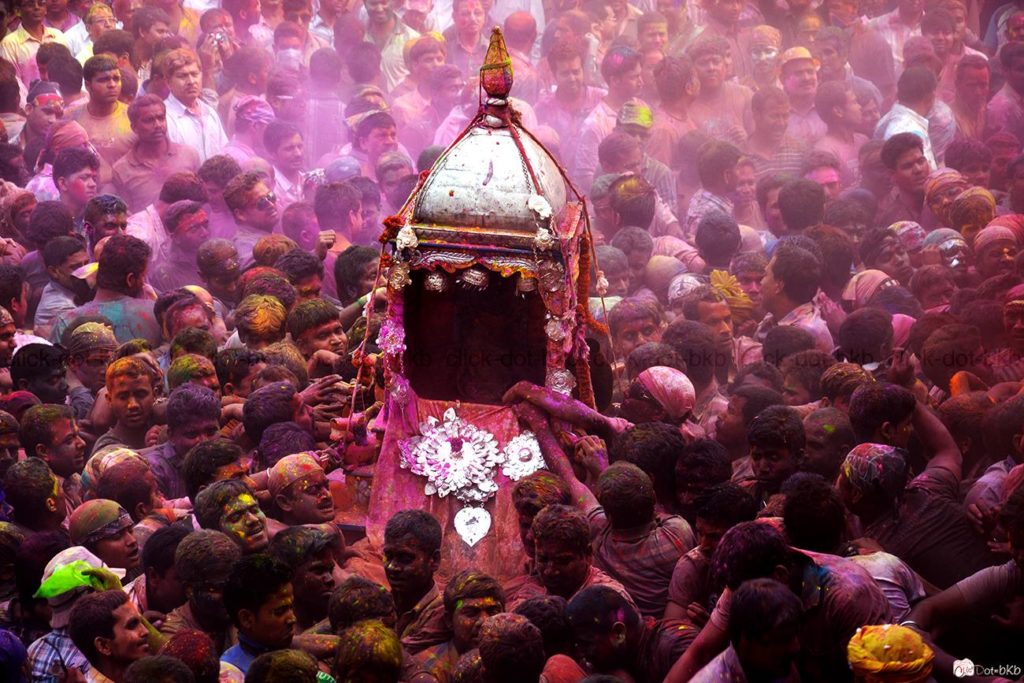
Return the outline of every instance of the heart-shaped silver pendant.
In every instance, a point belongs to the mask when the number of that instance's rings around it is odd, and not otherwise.
[[[471,547],[475,546],[487,533],[491,526],[491,516],[484,508],[474,507],[464,507],[457,512],[454,518],[454,527],[459,536]]]

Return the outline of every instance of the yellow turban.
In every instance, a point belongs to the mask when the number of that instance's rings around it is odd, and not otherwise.
[[[720,270],[713,270],[710,276],[710,285],[725,298],[732,314],[734,324],[739,326],[753,317],[754,305],[748,296],[742,289],[736,277],[726,271]]]
[[[858,629],[848,644],[848,660],[856,680],[873,683],[877,682],[914,683],[927,681],[932,671],[934,655],[932,650],[914,630],[901,626],[887,624],[865,626]]]

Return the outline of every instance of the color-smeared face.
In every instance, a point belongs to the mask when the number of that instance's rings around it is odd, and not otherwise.
[[[783,86],[788,95],[813,95],[817,88],[818,83],[817,70],[813,61],[807,59],[788,62],[783,69]]]
[[[788,625],[782,628],[774,629],[759,638],[741,637],[737,650],[745,665],[745,670],[749,668],[759,680],[768,680],[785,677],[789,672],[800,649],[798,625]]]
[[[968,183],[956,183],[951,183],[951,184],[940,191],[932,193],[928,197],[928,205],[933,214],[938,218],[943,225],[950,225],[949,209],[956,197],[968,187]]]
[[[114,610],[113,615],[116,619],[113,630],[113,638],[107,641],[109,649],[109,657],[115,661],[123,663],[129,663],[149,655],[148,631],[136,607],[129,601]]]
[[[285,649],[290,647],[296,621],[294,610],[294,601],[291,583],[285,585],[276,592],[249,618],[240,618],[245,634],[256,642],[274,649]]]
[[[694,520],[698,501],[703,493],[711,487],[721,482],[716,480],[707,468],[682,465],[677,465],[675,473],[676,491],[676,503],[679,513],[692,523]]]
[[[535,568],[538,576],[550,594],[561,596],[568,600],[579,590],[586,578],[591,566],[591,557],[587,554],[581,554],[557,542],[546,541],[535,541]]]
[[[79,207],[83,207],[91,199],[98,194],[98,171],[90,167],[86,167],[68,175],[58,181],[66,200]]]
[[[492,597],[485,597],[481,598],[469,598],[458,601],[451,620],[452,624],[453,638],[457,651],[464,652],[478,646],[479,642],[480,627],[486,619],[503,611],[504,607],[499,601]]]
[[[1014,352],[1019,354],[1024,352],[1024,302],[1020,301],[1011,301],[1004,306],[1003,313],[1003,318],[1004,330],[1009,339],[1010,345]]]
[[[659,23],[646,24],[639,38],[640,49],[642,53],[652,49],[660,51],[663,51],[668,41],[668,27],[667,23]]]
[[[152,414],[152,410],[155,399],[151,379],[147,376],[132,377],[121,375],[113,378],[108,390],[111,408],[119,422],[129,429],[137,430],[148,426]]]
[[[347,344],[347,338],[339,320],[335,320],[307,330],[301,334],[296,342],[301,353],[308,358],[318,350],[326,350],[336,354],[342,355],[346,352]]]
[[[0,433],[0,478],[6,475],[7,469],[19,460],[20,441],[17,429],[8,429]]]
[[[335,585],[333,571],[336,565],[330,548],[324,548],[299,567],[295,574],[292,583],[296,602],[311,608],[316,608],[325,612],[328,601]]]
[[[219,425],[217,419],[209,419],[199,416],[198,416],[182,425],[175,425],[173,429],[169,429],[168,440],[177,455],[182,458],[186,455],[190,449],[200,443],[211,440],[217,436]]]
[[[883,245],[872,267],[882,271],[900,282],[900,284],[907,285],[914,273],[914,269],[910,263],[909,255],[899,240],[895,238],[888,238],[883,241]]]
[[[66,379],[66,371],[64,366],[54,368],[48,373],[36,375],[28,383],[26,389],[37,396],[43,403],[63,404],[67,398],[68,388],[68,383]]]
[[[80,382],[94,394],[105,384],[105,373],[113,357],[113,351],[109,349],[92,349],[80,359],[72,357],[71,368]]]
[[[168,86],[172,95],[182,103],[189,106],[196,102],[201,92],[202,80],[202,72],[198,63],[191,63],[176,70],[167,80]]]
[[[815,418],[809,418],[804,422],[806,438],[804,456],[801,466],[802,470],[813,472],[821,475],[829,481],[833,481],[838,473],[838,469],[849,448],[849,444],[842,444],[836,436],[836,427],[831,421]]]
[[[743,421],[743,408],[747,400],[741,396],[734,395],[730,397],[726,411],[717,417],[715,435],[717,441],[728,448],[740,448],[745,442],[746,433]]]
[[[797,466],[796,458],[788,448],[781,448],[752,446],[750,450],[753,471],[759,485],[769,493],[776,493],[787,478],[796,472]]]
[[[210,225],[209,218],[205,210],[201,208],[194,213],[182,217],[173,236],[174,243],[190,254],[196,252],[201,244],[210,238]]]
[[[931,169],[928,161],[921,149],[914,148],[901,155],[897,161],[896,169],[892,174],[892,178],[895,185],[905,192],[912,193],[922,192]]]
[[[296,134],[285,140],[273,151],[273,158],[276,166],[282,171],[286,173],[297,173],[302,171],[304,164],[304,143],[301,134]]]
[[[249,194],[247,203],[243,208],[235,210],[236,216],[243,223],[269,232],[277,225],[280,215],[277,205],[277,196],[262,182],[257,182]]]
[[[128,222],[126,212],[102,214],[96,221],[86,224],[91,238],[92,244],[95,244],[104,238],[119,234],[125,234]]]
[[[662,326],[659,321],[651,319],[640,319],[625,323],[616,332],[614,343],[617,355],[625,359],[636,347],[649,342],[661,342]]]
[[[26,126],[31,133],[39,137],[45,136],[53,124],[64,117],[64,105],[63,100],[58,94],[38,96],[33,103],[28,103],[25,108],[27,115]]]
[[[705,91],[709,92],[716,91],[723,84],[725,77],[725,60],[722,55],[713,53],[708,53],[700,56],[694,62],[695,69],[700,82],[701,91]]]
[[[62,418],[55,421],[51,426],[52,439],[51,444],[47,450],[45,460],[56,475],[67,478],[82,471],[85,463],[85,456],[86,444],[80,435],[78,427],[73,419]]]
[[[23,23],[30,26],[36,26],[41,23],[46,13],[47,0],[19,0],[18,5],[19,15]]]
[[[457,9],[453,9],[452,19],[458,32],[462,35],[475,35],[481,33],[486,15],[483,5],[479,0],[463,0]]]
[[[221,530],[241,546],[246,553],[259,552],[265,549],[269,543],[266,528],[266,518],[252,494],[244,493],[224,505],[220,522]]]
[[[107,71],[99,72],[90,80],[85,83],[90,100],[108,105],[117,101],[121,94],[122,85],[121,80],[121,75],[119,69],[112,69]]]
[[[290,508],[290,517],[304,524],[315,524],[332,521],[335,514],[334,504],[326,477],[323,471],[313,471],[290,484],[285,491],[284,496],[288,500]]]
[[[710,14],[717,20],[728,25],[732,25],[738,22],[743,8],[744,2],[741,0],[712,0],[704,6],[706,6]]]
[[[976,264],[979,274],[986,278],[1005,273],[1012,273],[1014,269],[1014,260],[1017,254],[1017,245],[1011,240],[998,240],[984,247],[976,256]]]
[[[620,668],[624,663],[622,642],[621,633],[623,627],[620,622],[615,629],[605,629],[599,626],[582,627],[573,629],[574,643],[577,655],[584,667],[598,673],[609,673]]]
[[[132,570],[139,566],[140,558],[140,550],[131,526],[127,526],[118,533],[95,543],[93,550],[108,566],[128,570]]]
[[[408,535],[397,539],[385,540],[384,549],[384,569],[392,591],[398,595],[413,595],[426,592],[432,584],[436,565],[430,554],[421,548],[413,537]]]

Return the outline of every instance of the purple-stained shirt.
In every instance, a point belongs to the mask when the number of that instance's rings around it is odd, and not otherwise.
[[[885,551],[901,558],[924,579],[943,589],[972,574],[994,564],[996,560],[988,548],[984,538],[975,532],[959,500],[959,478],[952,472],[941,467],[929,467],[909,483],[900,500],[897,511],[864,526],[863,535],[877,541]]]
[[[638,675],[637,680],[662,681],[676,661],[683,656],[698,634],[698,628],[679,620],[658,621],[652,618],[646,618],[644,622],[644,632],[637,647],[637,655],[634,666],[634,672]]]
[[[892,50],[892,57],[899,70],[903,65],[903,54],[904,46],[909,38],[921,35],[920,22],[915,26],[909,26],[901,20],[899,9],[897,9],[872,19],[866,25],[881,35]]]
[[[669,584],[679,559],[695,545],[695,536],[689,524],[681,516],[659,516],[651,523],[640,528],[628,530],[613,530],[605,519],[593,543],[593,559],[594,565],[622,584],[634,599],[642,614],[654,618],[661,618],[668,600]]]
[[[668,589],[668,600],[685,609],[689,605],[695,602],[710,610],[713,606],[712,597],[717,597],[712,579],[711,566],[711,558],[699,547],[695,547],[680,558],[674,567]]]
[[[812,674],[815,680],[841,681],[850,679],[845,648],[857,628],[865,625],[892,623],[892,612],[886,597],[868,571],[851,560],[837,556],[797,550],[811,560],[805,566],[798,595],[804,607],[800,637],[801,653],[801,669]],[[723,592],[710,616],[710,623],[720,630],[727,632],[732,593],[728,589]]]
[[[909,617],[912,606],[926,596],[922,581],[918,575],[900,558],[885,552],[875,552],[862,555],[855,555],[848,558],[867,570],[885,595],[890,605],[894,622],[901,622]]]
[[[685,219],[685,235],[690,236],[695,235],[697,227],[703,217],[715,211],[719,211],[732,217],[734,209],[734,204],[730,199],[720,196],[702,188],[691,197]]]
[[[144,449],[140,453],[146,460],[157,481],[158,487],[166,499],[182,498],[187,496],[186,484],[182,470],[183,458],[179,458],[171,444],[168,442],[160,445]]]
[[[443,599],[441,593],[435,585],[411,610],[399,615],[395,629],[399,636],[404,649],[414,655],[428,648],[448,641],[452,635],[450,630],[445,624]]]
[[[1024,572],[1016,561],[1012,560],[1004,564],[986,568],[958,582],[955,587],[972,610],[980,614],[988,615],[1000,609],[1024,592]]]
[[[155,255],[152,261],[151,271],[148,275],[148,281],[158,293],[164,293],[184,286],[202,283],[197,264],[197,254],[186,252],[178,248],[173,240],[165,243],[159,253]]]
[[[605,90],[592,86],[585,86],[581,107],[574,111],[565,108],[553,92],[546,92],[540,96],[536,109],[538,123],[551,127],[559,135],[559,146],[562,161],[566,168],[574,169],[576,152],[583,128],[583,123],[606,94]]]
[[[834,349],[834,341],[826,323],[816,305],[812,302],[807,302],[796,307],[776,322],[772,313],[766,315],[759,325],[755,334],[755,339],[763,342],[765,336],[769,330],[777,325],[781,326],[790,325],[800,327],[808,331],[814,339],[816,349],[831,354]]]
[[[460,657],[460,653],[456,650],[453,641],[447,641],[438,645],[432,646],[420,652],[413,658],[417,666],[423,671],[432,676],[441,683],[451,681],[454,668]]]
[[[99,315],[108,318],[113,324],[113,331],[118,342],[122,343],[139,338],[146,339],[154,349],[162,344],[162,333],[153,311],[154,301],[147,299],[140,299],[127,296],[122,296],[116,299],[98,302],[94,301],[84,304],[57,321],[50,335],[50,341],[58,342],[70,322],[78,317]]]
[[[988,124],[993,129],[1011,133],[1024,141],[1024,97],[1013,89],[1009,84],[1005,84],[988,103]]]

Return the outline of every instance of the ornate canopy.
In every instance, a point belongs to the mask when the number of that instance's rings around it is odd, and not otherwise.
[[[513,85],[512,68],[500,29],[495,27],[481,75],[481,104],[470,124],[426,172],[400,212],[388,218],[381,239],[387,247],[381,265],[388,282],[389,310],[381,340],[393,339],[401,327],[404,342],[403,297],[406,287],[414,283],[428,292],[446,292],[452,285],[484,292],[498,278],[515,278],[515,290],[524,297],[539,296],[543,302],[546,367],[544,382],[550,387],[568,394],[579,382],[583,399],[591,398],[586,347],[583,336],[590,258],[590,240],[582,199],[577,196],[555,158],[523,126],[508,97]],[[401,386],[405,375],[404,346],[381,344],[386,356],[386,375],[393,386]],[[568,359],[574,360],[575,374],[566,370]]]

